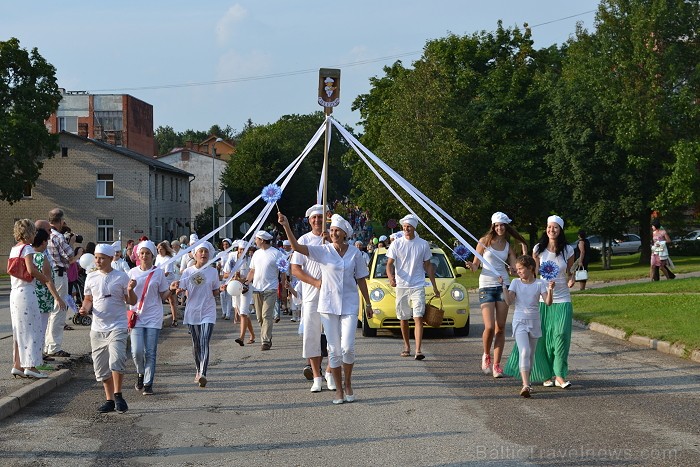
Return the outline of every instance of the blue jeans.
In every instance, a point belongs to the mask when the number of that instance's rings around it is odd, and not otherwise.
[[[131,349],[135,366],[138,374],[144,375],[144,385],[148,386],[152,385],[154,380],[158,339],[161,330],[156,328],[148,328],[136,327],[131,330],[130,336],[131,340]]]

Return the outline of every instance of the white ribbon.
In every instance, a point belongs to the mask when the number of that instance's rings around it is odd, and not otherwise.
[[[330,116],[327,116],[333,124],[347,141],[352,141],[355,151],[360,154],[356,147],[361,148],[364,153],[388,175],[392,178],[431,215],[474,254],[474,256],[480,260],[485,268],[491,270],[495,275],[500,275],[492,265],[480,254],[446,221],[440,216],[436,210],[449,219],[458,227],[471,237],[476,239],[467,229],[463,227],[436,204],[407,181],[375,155],[343,127]],[[395,191],[392,190],[392,194],[400,200]],[[374,173],[384,182],[383,178],[376,172]],[[441,240],[449,249],[453,249],[442,240]]]

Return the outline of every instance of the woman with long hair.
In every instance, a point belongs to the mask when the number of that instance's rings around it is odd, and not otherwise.
[[[520,244],[524,255],[527,251],[527,241],[509,224],[513,221],[505,214],[501,212],[495,212],[491,218],[491,227],[479,241],[476,250],[496,271],[483,268],[479,278],[479,299],[484,325],[484,330],[482,335],[483,351],[481,362],[481,368],[484,374],[492,373],[494,378],[499,378],[504,374],[500,364],[505,344],[505,329],[509,305],[504,301],[503,288],[510,284],[509,271],[515,271],[516,254],[510,247],[510,240],[513,236]],[[474,261],[466,261],[466,266],[475,272],[481,262],[475,257]],[[491,347],[495,356],[491,359]]]
[[[669,264],[670,260],[667,245],[671,241],[669,236],[665,230],[661,225],[659,219],[653,219],[651,223],[652,233],[652,240],[653,242],[652,249],[650,275],[652,281],[659,281],[660,277],[659,270],[661,270],[667,279],[675,279],[675,274],[669,268]]]

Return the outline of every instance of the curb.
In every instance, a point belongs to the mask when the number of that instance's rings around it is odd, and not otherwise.
[[[632,335],[628,337],[625,331],[595,322],[592,322],[588,325],[582,322],[574,320],[576,325],[605,335],[637,345],[655,350],[659,352],[690,360],[695,362],[700,363],[700,350],[688,350],[683,344],[675,344],[643,336],[636,335]]]
[[[0,420],[7,418],[46,394],[70,380],[72,376],[68,369],[62,369],[53,373],[46,379],[38,380],[19,389],[11,394],[0,399]]]

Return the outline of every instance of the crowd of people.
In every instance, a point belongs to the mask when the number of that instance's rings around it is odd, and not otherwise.
[[[429,279],[434,297],[441,297],[431,262],[430,245],[417,234],[419,219],[410,213],[400,220],[401,232],[377,237],[368,230],[368,214],[358,208],[349,210],[349,220],[335,213],[326,232],[323,206],[317,204],[306,210],[303,223],[294,225],[280,212],[277,219],[284,232],[259,230],[252,241],[222,239],[219,253],[209,241],[200,241],[196,234],[156,244],[145,237],[125,243],[79,245],[83,240],[67,228],[62,209],[51,209],[48,220],[19,219],[14,226],[15,245],[9,254],[8,269],[12,276],[10,302],[14,344],[12,376],[16,378],[47,378],[41,367],[45,361],[71,356],[62,347],[69,297],[76,299],[80,316],[92,315],[90,338],[95,378],[103,383],[105,402],[97,409],[102,413],[129,410],[122,392],[129,342],[136,375],[135,388],[144,395],[154,394],[158,342],[163,325],[163,304],[169,304],[172,327],[178,326],[178,307],[184,307],[183,322],[192,338],[195,384],[206,388],[211,339],[217,319],[217,297],[221,303],[222,320],[232,320],[241,327],[235,342],[240,346],[257,342],[251,315],[256,314],[262,352],[273,347],[273,328],[284,313],[300,324],[301,356],[305,360],[304,374],[312,383],[311,392],[321,392],[324,385],[334,393],[333,404],[351,403],[356,399],[351,377],[355,363],[355,340],[357,317],[360,305],[369,319],[374,314],[366,285],[373,248],[386,247],[388,284],[395,289],[396,313],[402,333],[401,357],[425,358],[422,346],[423,322],[426,306],[425,278]],[[563,218],[550,215],[544,233],[529,255],[525,239],[511,226],[511,219],[501,211],[492,215],[490,230],[477,242],[475,259],[464,263],[471,271],[479,270],[479,301],[484,323],[481,371],[496,378],[506,375],[522,377],[521,396],[530,398],[533,381],[566,389],[572,384],[567,380],[573,309],[569,290],[576,282],[575,271],[588,268],[590,247],[582,230],[575,249],[566,243]],[[500,363],[504,354],[506,322],[510,304],[515,306],[512,329],[515,344],[505,367]],[[662,249],[652,256],[652,278],[660,269],[671,279]],[[546,280],[536,278],[544,262],[557,265],[557,275]],[[95,261],[81,275],[78,265],[84,253],[92,253]],[[654,240],[657,244],[667,240],[667,234],[654,223]],[[415,352],[410,345],[410,319],[414,324]],[[294,227],[309,230],[301,236]],[[321,362],[328,356],[324,373]],[[519,254],[510,245],[515,240]],[[586,279],[578,279],[582,289]]]

